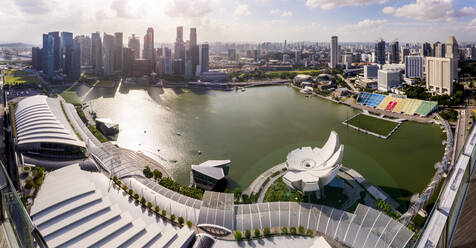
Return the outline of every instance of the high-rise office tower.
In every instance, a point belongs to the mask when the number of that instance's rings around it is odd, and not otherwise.
[[[103,41],[103,67],[104,75],[107,76],[112,75],[114,72],[114,41],[115,39],[113,35],[109,35],[105,33],[104,32]]]
[[[338,63],[338,38],[337,36],[333,36],[331,37],[330,48],[330,58],[329,67],[332,68],[336,68],[336,66]]]
[[[42,52],[41,48],[37,47],[32,47],[32,68],[36,70],[41,70],[42,66]]]
[[[436,42],[435,45],[435,55],[433,56],[438,57],[447,57],[445,56],[446,52],[446,45],[442,43],[438,42]]]
[[[81,51],[79,42],[73,42],[73,45],[67,49],[65,61],[66,61],[66,68],[68,68],[68,74],[67,72],[68,79],[73,80],[77,80],[80,78],[81,70]]]
[[[67,59],[72,59],[71,54],[67,54],[67,53],[72,51],[73,43],[73,34],[69,32],[61,32],[61,66],[63,70],[63,71],[66,75],[70,76],[71,72],[71,62],[70,60],[68,61]]]
[[[427,56],[431,56],[432,52],[431,44],[427,42],[423,42],[425,43],[422,43],[420,54],[425,57]]]
[[[449,36],[447,41],[446,44],[446,52],[445,57],[449,58],[453,60],[453,69],[452,67],[453,73],[453,80],[457,80],[458,78],[458,63],[460,58],[459,53],[459,47],[457,42],[454,36]]]
[[[191,28],[190,31],[190,48],[192,67],[192,74],[195,75],[196,73],[196,68],[199,63],[199,48],[197,42],[197,32],[196,28]]]
[[[97,75],[101,75],[102,73],[103,56],[102,53],[102,44],[100,34],[99,32],[95,32],[97,33],[92,33],[91,38],[91,63],[93,67],[95,72]]]
[[[123,68],[123,33],[121,32],[116,32],[114,35],[115,38],[114,43],[114,71],[122,72]]]
[[[89,36],[81,35],[75,37],[75,42],[79,43],[80,47],[80,60],[81,66],[87,66],[91,65],[91,40]]]
[[[196,46],[197,44],[197,33],[196,28],[190,28],[190,47]]]
[[[154,50],[155,52],[154,45],[154,31],[152,27],[149,27],[145,36],[144,35],[143,56],[141,56],[145,59],[155,60],[154,59]]]
[[[183,27],[179,26],[178,28],[177,26],[177,35],[174,50],[174,59],[182,59],[184,62],[185,60],[185,46],[183,38]]]
[[[170,48],[165,47],[163,48],[164,66],[164,73],[168,75],[172,75],[173,73],[173,65],[172,52]]]
[[[53,78],[55,69],[55,36],[52,34],[43,34],[43,38],[42,59],[42,68],[43,72],[49,79]],[[59,42],[59,39],[56,40]]]
[[[374,62],[381,65],[385,64],[385,41],[383,40],[381,40],[377,42],[375,46],[375,60]]]
[[[202,44],[201,47],[200,51],[201,57],[200,55],[201,72],[208,72],[209,70],[209,45],[207,44]]]
[[[410,55],[410,50],[409,48],[405,46],[404,48],[402,45],[400,55],[400,63],[404,63],[405,59],[405,55],[406,56]]]
[[[135,58],[134,51],[132,48],[128,47],[127,48],[123,48],[123,74],[127,76],[131,76],[133,73],[133,65]]]
[[[395,64],[399,63],[400,59],[399,51],[400,53],[399,46],[399,42],[397,41],[395,41],[390,44],[390,59],[389,63],[393,63]]]
[[[134,53],[134,57],[135,59],[139,59],[140,57],[140,40],[134,35],[136,34],[132,34],[132,35],[130,38],[129,36],[128,47],[131,48]]]
[[[53,53],[54,59],[53,57],[54,70],[59,70],[61,67],[61,44],[59,32],[49,32],[48,35],[50,35],[53,37],[54,41]]]

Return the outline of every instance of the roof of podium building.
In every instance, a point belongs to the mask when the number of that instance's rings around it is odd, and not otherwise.
[[[18,102],[14,115],[15,119],[15,125],[17,141],[18,145],[30,143],[58,143],[76,146],[85,147],[85,143],[79,139],[77,135],[75,134],[64,113],[59,99],[54,98],[50,98],[44,95],[37,95],[24,98],[24,99]]]
[[[180,247],[194,236],[195,232],[187,227],[181,229],[159,218],[139,205],[130,200],[129,196],[116,186],[102,173],[84,171],[76,164],[53,171],[47,175],[30,211],[33,223],[37,226],[49,247],[166,247]]]

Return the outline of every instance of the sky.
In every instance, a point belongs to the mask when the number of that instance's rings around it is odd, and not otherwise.
[[[371,42],[381,38],[390,41],[397,40],[401,42],[446,41],[449,35],[455,35],[458,41],[476,41],[476,0],[1,0],[0,17],[0,42],[22,42],[33,44],[41,44],[41,34],[51,31],[68,31],[77,34],[87,34],[98,31],[102,33],[124,32],[125,38],[134,33],[142,37],[149,26],[155,28],[155,42],[174,42],[176,26],[184,26],[185,31],[184,36],[188,37],[188,31],[191,26],[197,28],[199,42],[244,42],[323,41],[328,42],[331,35],[337,35],[340,42]]]

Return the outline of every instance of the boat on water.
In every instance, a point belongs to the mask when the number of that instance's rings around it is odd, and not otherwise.
[[[202,153],[199,149],[197,153],[199,155],[201,155]]]

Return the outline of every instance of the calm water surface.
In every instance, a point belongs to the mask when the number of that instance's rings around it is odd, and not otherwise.
[[[229,159],[233,162],[230,171],[231,185],[246,188],[253,179],[268,168],[284,161],[288,152],[302,146],[323,146],[332,129],[339,133],[341,142],[345,147],[344,165],[348,167],[354,168],[372,183],[379,186],[399,201],[407,201],[412,194],[421,191],[432,176],[434,163],[441,159],[443,152],[441,131],[439,127],[409,122],[403,124],[389,140],[385,140],[358,132],[342,125],[341,121],[359,112],[351,108],[314,97],[309,99],[290,87],[284,86],[261,87],[249,89],[245,92],[197,91],[176,89],[146,88],[129,88],[122,86],[117,89],[96,88],[91,90],[81,85],[75,89],[100,117],[109,118],[119,123],[120,131],[117,142],[119,146],[135,150],[141,150],[164,164],[179,182],[188,184],[191,164],[197,164],[210,159]],[[197,154],[198,150],[202,151],[202,155]]]

